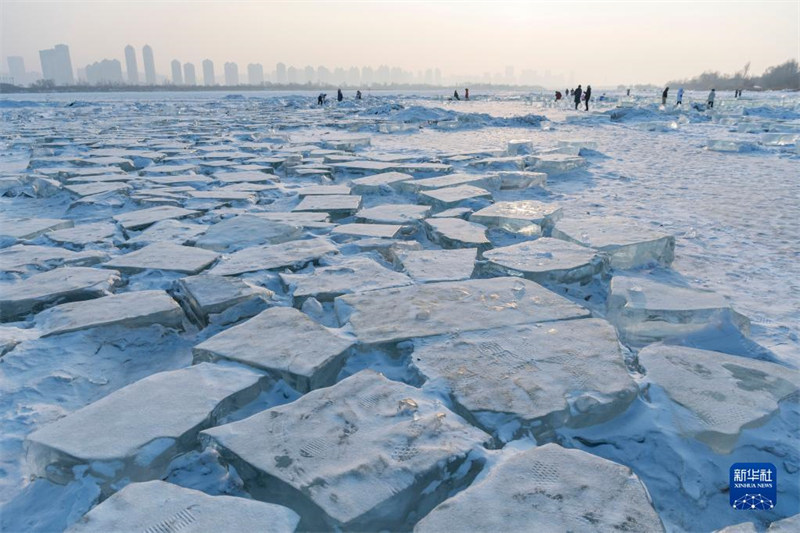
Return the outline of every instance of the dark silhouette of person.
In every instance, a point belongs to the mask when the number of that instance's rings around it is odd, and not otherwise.
[[[669,87],[666,87],[662,93],[662,105],[666,106],[666,103],[668,96]]]
[[[588,84],[584,95],[585,101],[585,110],[588,111],[589,109],[589,101],[591,97],[591,92],[592,92],[590,84],[589,86]]]
[[[317,101],[318,105],[324,105],[326,97],[326,95],[325,93],[321,93],[318,95],[318,99]]]
[[[626,96],[630,96],[630,88],[628,88],[626,94]]]
[[[467,88],[465,88],[465,100],[469,100],[469,89]]]
[[[582,87],[580,83],[577,88],[574,91],[574,99],[575,109],[577,110],[581,100],[582,91]]]
[[[456,100],[460,100],[459,94],[458,93],[456,89],[453,96]]]
[[[343,94],[341,90],[342,89],[338,89],[337,96],[337,101],[341,102],[343,99]]]
[[[716,89],[712,88],[708,96],[707,103],[707,107],[709,108],[713,108],[714,104],[715,96],[715,90]]]
[[[362,94],[360,90],[357,90],[356,94],[356,98],[357,100],[361,100],[362,98]]]
[[[555,99],[556,101],[560,101],[562,97],[562,94],[559,90],[555,91]]]

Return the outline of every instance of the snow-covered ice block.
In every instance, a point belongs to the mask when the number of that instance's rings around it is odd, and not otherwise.
[[[232,189],[221,188],[219,189],[200,191],[190,191],[187,193],[193,200],[215,200],[221,202],[255,202],[257,196],[255,192]]]
[[[491,227],[497,227],[508,231],[534,235],[538,234],[540,228],[545,227],[549,228],[562,216],[562,210],[559,205],[531,200],[521,200],[519,201],[504,201],[495,203],[472,214],[469,220]]]
[[[507,147],[506,152],[509,156],[526,155],[533,153],[534,150],[533,141],[520,139],[518,140],[509,140],[507,143]]]
[[[178,164],[174,165],[155,165],[147,167],[140,172],[142,176],[154,176],[177,175],[183,175],[191,173],[197,170],[197,166],[190,164]]]
[[[681,433],[706,444],[716,453],[727,454],[733,451],[743,430],[761,426],[778,410],[780,401],[796,401],[800,379],[798,371],[772,363],[710,351],[678,346],[654,344],[639,351],[639,361],[645,370],[646,378],[642,385],[644,389],[655,386],[663,390],[671,401],[670,408],[674,414]],[[652,390],[647,396],[652,397]]]
[[[359,210],[356,214],[357,219],[364,222],[392,224],[406,224],[416,222],[427,216],[430,211],[430,207],[413,204],[384,204],[373,207]]]
[[[200,185],[204,186],[213,182],[214,180],[207,176],[200,174],[186,174],[188,175],[166,176],[153,176],[143,177],[147,182],[159,185]]]
[[[4,322],[23,317],[29,313],[37,311],[57,303],[96,298],[109,294],[113,287],[120,283],[119,272],[83,267],[62,267],[11,283],[0,285],[0,321]]]
[[[419,200],[423,203],[435,206],[439,208],[448,208],[456,206],[462,202],[471,200],[482,199],[491,199],[492,196],[490,192],[482,188],[469,185],[462,185],[458,186],[423,191],[418,194]]]
[[[666,266],[670,265],[674,259],[675,237],[648,227],[639,222],[622,217],[613,216],[599,217],[581,218],[561,218],[551,232],[553,237],[569,241],[605,252],[609,255],[610,265],[614,268],[624,269],[635,268],[655,263]]]
[[[559,140],[557,145],[561,148],[576,148],[579,150],[583,149],[592,150],[597,150],[597,142],[593,141],[589,141],[576,139],[570,140]]]
[[[210,265],[220,256],[215,252],[194,247],[175,244],[167,242],[157,242],[124,255],[116,256],[104,264],[105,267],[118,269],[122,271],[137,272],[150,269],[172,271],[190,274],[196,274]]]
[[[86,197],[98,194],[102,194],[126,192],[132,188],[130,184],[119,182],[101,182],[97,183],[77,184],[66,185],[64,189],[80,197]]]
[[[757,146],[755,143],[748,141],[724,139],[708,139],[707,144],[707,149],[709,150],[721,152],[738,152],[736,153],[747,152],[757,150]]]
[[[400,188],[405,191],[410,192],[429,191],[437,189],[467,185],[484,188],[498,188],[500,184],[500,178],[493,174],[477,174],[456,173],[443,176],[400,182]]]
[[[465,219],[468,215],[472,213],[472,209],[468,207],[455,207],[447,210],[438,212],[431,215],[432,218],[460,218]]]
[[[709,291],[671,285],[646,278],[617,275],[612,278],[607,303],[607,316],[617,327],[623,340],[630,344],[640,346],[669,338],[685,336],[714,324],[731,323],[746,335],[749,334],[750,323],[746,317],[733,310],[729,301],[722,295]]]
[[[413,175],[397,172],[383,172],[380,173],[355,179],[351,182],[352,189],[352,193],[357,194],[369,194],[379,192],[382,188],[387,186],[392,187],[397,187],[403,182],[413,180]]]
[[[340,296],[335,301],[335,308],[340,325],[350,322],[359,342],[366,344],[394,342],[406,339],[511,325],[540,323],[590,316],[589,311],[533,282],[518,278],[501,277],[495,278],[425,284]]]
[[[762,133],[759,137],[760,143],[769,146],[794,146],[800,137],[800,133]]]
[[[255,398],[262,388],[265,376],[247,369],[205,363],[181,369],[154,374],[116,391],[93,403],[31,433],[26,440],[28,462],[36,474],[60,483],[70,481],[75,465],[87,465],[93,475],[109,483],[125,478],[135,482],[160,478],[169,462],[177,455],[194,447],[200,430],[214,425],[218,419]]]
[[[189,222],[178,220],[167,219],[155,223],[145,229],[138,235],[126,241],[126,245],[147,245],[159,242],[164,242],[178,244],[185,244],[194,243],[198,237],[204,233],[209,227],[195,222]]]
[[[608,322],[598,319],[553,321],[543,325],[523,325],[416,340],[412,365],[435,387],[444,387],[450,395],[459,413],[505,442],[530,432],[538,439],[552,435],[553,430],[561,426],[582,427],[607,421],[627,409],[638,393],[638,388],[626,370],[615,330]]]
[[[335,171],[344,172],[355,174],[370,174],[380,172],[396,170],[395,165],[392,163],[380,161],[359,160],[331,163],[329,166],[334,168]]]
[[[132,483],[110,497],[85,515],[69,529],[67,533],[104,533],[128,531],[140,531],[148,533],[199,533],[229,531],[258,531],[268,533],[293,533],[301,519],[295,512],[285,507],[238,497],[224,496],[210,496],[202,492],[161,481],[149,481],[140,483]]]
[[[308,228],[325,227],[329,226],[328,222],[329,218],[328,214],[323,212],[253,212],[247,214],[268,220],[272,220],[282,222],[286,224],[300,226]]]
[[[427,218],[425,222],[426,231],[430,239],[444,248],[468,248],[484,246],[489,244],[489,240],[486,236],[486,227],[482,225],[471,222],[458,218]]]
[[[391,239],[395,237],[403,227],[398,224],[383,224],[361,223],[350,223],[337,226],[331,232],[332,235],[338,235],[352,237],[382,238]]]
[[[216,180],[224,184],[239,183],[263,183],[277,180],[277,177],[270,172],[258,171],[241,171],[239,172],[218,172],[213,175]],[[268,171],[272,169],[264,169]]]
[[[484,253],[484,258],[489,261],[489,268],[506,274],[519,275],[537,282],[566,283],[588,283],[593,276],[602,272],[605,266],[605,261],[595,250],[566,241],[549,238],[542,238],[535,240],[490,250]]]
[[[187,304],[190,314],[194,315],[195,321],[203,325],[208,324],[210,316],[222,313],[235,306],[259,300],[265,302],[271,299],[274,293],[268,289],[254,286],[242,280],[235,278],[205,274],[206,275],[191,276],[177,281],[177,296]],[[264,309],[257,305],[253,308],[258,312]],[[237,314],[236,319],[241,318],[243,314]],[[255,313],[249,313],[250,317]]]
[[[346,358],[353,341],[319,324],[300,311],[287,307],[273,307],[240,324],[226,330],[193,347],[195,361],[213,361],[223,359],[243,363],[269,372],[277,379],[283,379],[300,392],[304,392],[333,384]]]
[[[255,245],[272,244],[278,244],[299,238],[303,230],[298,226],[270,220],[255,216],[245,214],[223,220],[209,227],[202,236],[197,239],[195,245],[199,247],[220,252],[229,252]]]
[[[400,251],[396,253],[397,262],[401,264],[410,277],[419,282],[456,281],[470,279],[474,270],[477,253],[476,247],[450,250],[418,250]]]
[[[97,242],[102,242],[112,237],[116,233],[117,228],[113,223],[107,222],[95,222],[58,230],[51,231],[46,234],[47,238],[56,243],[64,243],[79,246],[83,246]]]
[[[15,219],[11,220],[5,219],[0,220],[0,239],[13,239],[26,240],[33,239],[39,236],[50,231],[67,228],[71,228],[75,223],[71,220],[41,218],[26,218],[24,219]]]
[[[495,174],[500,180],[500,189],[523,189],[535,187],[545,187],[547,180],[547,174],[543,172],[517,171],[500,171]]]
[[[297,302],[313,295],[319,301],[327,301],[343,294],[356,293],[411,284],[412,280],[404,274],[389,269],[366,257],[353,257],[343,259],[330,266],[318,267],[312,273],[304,274],[280,274],[283,283],[290,287],[294,287],[292,294]]]
[[[572,171],[587,166],[588,162],[583,158],[579,156],[563,154],[545,154],[536,156],[530,156],[528,164],[533,170],[551,175],[555,175]]]
[[[563,448],[556,444],[550,443],[508,456],[491,469],[486,476],[462,492],[441,504],[416,525],[414,533],[446,533],[456,531],[493,532],[498,531],[520,532],[524,531],[595,532],[611,531],[662,532],[664,528],[653,506],[645,486],[632,470],[627,467],[579,450]]]
[[[330,195],[349,195],[351,191],[349,186],[345,185],[311,185],[292,190],[293,192],[297,192],[298,196],[303,197],[307,196]]]
[[[525,156],[506,156],[504,157],[493,157],[485,158],[468,162],[468,166],[483,170],[503,170],[507,171],[524,170],[525,166]]]
[[[312,238],[314,239],[291,241],[279,244],[249,247],[222,258],[215,267],[209,273],[219,275],[235,275],[250,272],[303,265],[329,254],[338,253],[337,248],[327,240],[322,238]]]
[[[178,219],[199,214],[198,211],[169,206],[160,206],[129,212],[112,217],[127,230],[135,230],[142,229],[158,221],[169,219]]]
[[[87,266],[99,263],[109,258],[105,252],[91,250],[80,252],[76,252],[58,247],[19,244],[0,250],[0,271],[23,273],[30,269],[46,269],[55,268],[62,265],[81,266]]]
[[[489,437],[413,387],[390,380],[367,369],[330,387],[313,391],[288,404],[267,410],[241,421],[210,429],[201,433],[202,440],[215,446],[224,458],[233,465],[254,497],[287,505],[300,513],[310,530],[408,530],[418,517],[443,500],[449,490],[458,489],[471,481],[482,462],[476,452]]]
[[[167,327],[178,328],[182,326],[183,313],[180,307],[166,292],[159,290],[146,290],[107,296],[89,301],[77,302],[62,304],[43,311],[36,316],[36,324],[42,331],[45,336],[98,327],[120,325],[130,328],[148,326],[152,324],[159,324]]]
[[[305,197],[292,211],[324,212],[337,215],[346,215],[355,213],[361,207],[361,197],[357,195],[311,195]]]

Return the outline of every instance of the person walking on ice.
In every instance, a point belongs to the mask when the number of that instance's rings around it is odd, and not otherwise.
[[[581,100],[582,90],[582,88],[580,84],[579,84],[577,88],[574,91],[574,98],[575,110],[577,110]]]
[[[584,95],[585,101],[585,110],[588,111],[589,109],[589,101],[591,97],[591,92],[592,92],[590,84],[589,86],[588,84]]]
[[[684,89],[682,87],[678,89],[677,96],[676,107],[678,106],[682,106],[682,98],[684,93]]]
[[[669,87],[666,87],[662,93],[662,105],[665,106],[666,106],[666,104],[668,96]]]
[[[707,103],[707,107],[710,109],[714,107],[715,94],[715,90],[716,89],[712,88],[708,96]]]
[[[457,90],[455,90],[454,93],[453,98],[456,100],[460,100],[460,98]]]

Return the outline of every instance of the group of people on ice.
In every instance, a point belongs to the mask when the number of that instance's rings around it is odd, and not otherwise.
[[[321,93],[318,95],[317,104],[320,105],[324,105],[327,100],[327,93]],[[344,96],[342,90],[338,88],[337,93],[337,101],[342,103]],[[362,94],[360,90],[357,89],[355,99],[360,101],[362,98]]]
[[[714,88],[712,88],[708,95],[707,100],[707,109],[713,108],[716,95],[716,92]],[[682,106],[683,102],[684,89],[682,87],[678,89],[676,102],[675,106]],[[662,105],[666,106],[669,91],[669,87],[667,86],[662,93]],[[737,98],[741,95],[741,91],[737,90],[735,94]]]
[[[592,92],[591,86],[589,84],[584,91],[580,83],[576,89],[565,89],[566,96],[572,97],[575,105],[575,109],[577,110],[581,102],[584,102],[586,111],[589,111],[589,102],[591,98]],[[560,101],[563,97],[561,92],[557,90],[555,93],[555,101]]]

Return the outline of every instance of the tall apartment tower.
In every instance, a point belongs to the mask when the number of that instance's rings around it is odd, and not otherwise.
[[[202,63],[204,86],[211,86],[215,85],[215,79],[214,66],[213,62],[209,59],[205,59]]]
[[[68,46],[61,44],[54,47],[55,48],[40,51],[40,58],[42,66],[43,79],[53,80],[56,85],[70,85],[74,83],[74,78]]]
[[[180,62],[176,59],[171,62],[172,82],[175,85],[183,85],[182,67]]]
[[[193,64],[188,62],[183,65],[184,83],[188,86],[196,86],[196,75],[195,68]]]
[[[252,64],[248,64],[248,84],[253,85],[259,86],[264,84],[264,77],[263,66],[258,63],[254,64],[250,63]]]
[[[145,72],[145,80],[147,85],[156,85],[156,74],[154,62],[154,58],[152,49],[149,45],[145,45],[142,50],[143,60]]]
[[[125,56],[127,79],[128,84],[133,85],[138,85],[139,81],[138,72],[138,68],[135,50],[130,44],[125,47]]]
[[[225,80],[225,84],[228,86],[235,86],[239,85],[239,80],[238,67],[236,63],[232,62],[226,62],[224,66]]]

